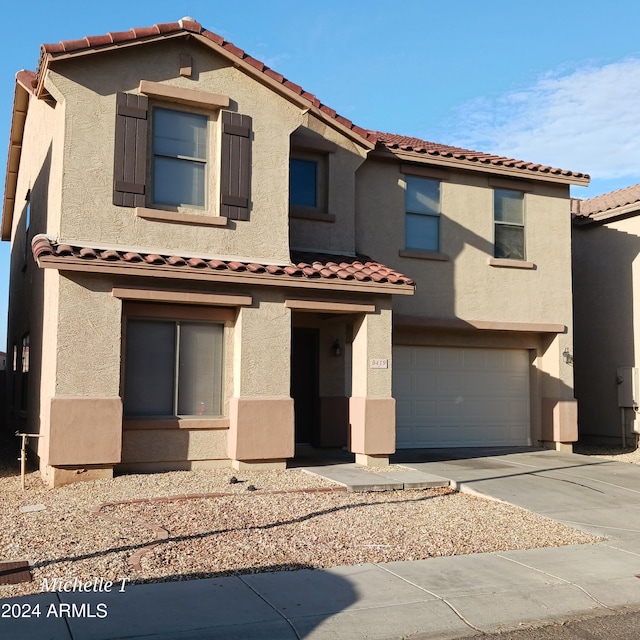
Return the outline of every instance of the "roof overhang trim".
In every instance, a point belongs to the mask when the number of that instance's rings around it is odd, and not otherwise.
[[[572,185],[588,185],[590,181],[589,177],[583,177],[569,176],[547,172],[537,172],[531,169],[519,169],[515,167],[502,166],[495,166],[488,162],[483,162],[479,160],[466,160],[438,155],[398,150],[391,150],[387,148],[378,148],[369,156],[384,159],[391,159],[453,169],[465,170],[523,179]]]
[[[640,215],[640,202],[635,202],[625,205],[587,215],[577,215],[574,219],[574,223],[580,226],[586,226],[590,224],[604,224],[626,219]]]
[[[342,291],[382,294],[414,295],[415,286],[404,284],[393,284],[334,279],[312,278],[305,278],[297,276],[263,274],[246,272],[208,271],[193,270],[176,272],[176,268],[163,265],[155,265],[135,263],[119,264],[67,256],[61,257],[48,254],[39,256],[36,260],[40,268],[52,268],[64,272],[78,271],[88,273],[145,277],[157,277],[176,280],[191,280],[236,284],[268,286],[284,288],[302,288],[331,291]]]
[[[5,182],[0,236],[3,241],[11,240],[11,234],[15,204],[18,174],[22,149],[22,145],[30,91],[23,83],[16,79],[10,133]]]

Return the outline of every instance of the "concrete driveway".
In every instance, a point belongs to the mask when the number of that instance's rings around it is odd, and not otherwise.
[[[640,539],[640,465],[611,461],[595,457],[529,448],[514,449],[492,448],[488,449],[439,449],[398,451],[393,458],[392,462],[451,480],[454,487],[464,492],[508,502],[590,533],[605,536],[611,540],[630,541]]]

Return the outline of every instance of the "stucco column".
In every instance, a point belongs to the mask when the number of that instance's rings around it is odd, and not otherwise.
[[[53,487],[77,481],[112,477],[114,465],[120,462],[122,445],[122,401],[120,395],[122,301],[110,295],[112,284],[109,279],[78,274],[55,277],[57,299],[45,298],[45,315],[50,320],[43,329],[43,338],[49,338],[55,330],[55,367],[43,372],[41,399],[45,438],[46,463],[42,472],[46,482]],[[47,349],[45,363],[53,364],[52,353]],[[53,280],[47,276],[46,282]]]
[[[541,413],[541,439],[544,445],[559,450],[571,451],[573,442],[578,440],[578,426],[577,403],[573,396],[573,366],[572,359],[573,349],[570,334],[558,334],[551,342],[547,349],[537,358],[538,374],[541,379],[540,389],[542,398]]]
[[[370,466],[380,466],[388,464],[388,456],[395,451],[395,401],[392,396],[392,316],[390,299],[382,299],[377,302],[375,313],[365,314],[354,323],[353,356],[353,373],[352,396],[349,401],[350,437],[350,450],[356,454],[356,462]]]
[[[234,468],[285,468],[287,459],[294,456],[294,412],[293,401],[290,396],[290,355],[291,325],[290,310],[285,307],[281,297],[271,294],[250,307],[240,309],[234,332],[233,365],[233,392],[229,406],[230,427],[228,434],[228,454]]]

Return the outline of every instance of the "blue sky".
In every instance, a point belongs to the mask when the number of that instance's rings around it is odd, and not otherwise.
[[[442,3],[429,0],[324,0],[320,3],[291,0],[245,0],[241,3],[170,0],[89,3],[70,0],[59,2],[33,0],[27,4],[11,3],[4,10],[3,55],[0,59],[0,131],[8,145],[15,73],[22,68],[36,69],[40,44],[173,21],[189,15],[311,92],[340,113],[363,127],[409,135],[591,174],[592,186],[573,188],[574,197],[588,197],[640,182],[640,41],[636,35],[640,17],[640,3],[616,0],[604,4],[594,0],[524,3],[507,0],[451,0]],[[0,243],[0,318],[6,318],[9,243]],[[0,319],[0,345],[4,345],[5,323]],[[0,157],[4,174],[6,155]]]

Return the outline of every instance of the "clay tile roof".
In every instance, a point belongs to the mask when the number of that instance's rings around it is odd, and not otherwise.
[[[42,265],[40,261],[56,261],[56,267],[63,269],[65,263],[70,265],[90,260],[93,265],[100,264],[110,267],[118,264],[133,269],[152,268],[179,274],[189,270],[214,273],[229,272],[249,277],[273,277],[282,278],[285,287],[287,278],[307,278],[317,280],[337,280],[398,285],[414,287],[414,280],[366,256],[338,256],[331,254],[291,251],[291,264],[281,266],[260,264],[254,261],[227,260],[216,258],[209,259],[124,250],[113,248],[99,248],[70,244],[61,244],[51,241],[45,234],[37,234],[32,241],[32,251],[35,259]]]
[[[582,199],[572,198],[571,203],[571,209],[573,214],[584,216],[591,216],[595,214],[602,213],[621,207],[638,203],[640,209],[640,184],[636,184],[622,189],[607,193],[587,199]]]
[[[337,114],[335,110],[323,104],[312,94],[293,82],[269,68],[262,62],[254,58],[237,46],[218,35],[203,28],[199,21],[186,17],[176,22],[156,24],[150,27],[135,28],[122,32],[110,32],[104,35],[86,37],[74,40],[64,40],[57,43],[42,45],[36,76],[37,81],[47,63],[47,56],[55,57],[60,55],[131,42],[168,35],[195,33],[200,35],[221,47],[228,53],[236,57],[274,80],[308,102],[313,107],[320,110],[327,116],[335,120],[371,144],[375,143],[375,137],[371,132],[356,126],[348,119]]]
[[[75,40],[64,40],[55,44],[43,44],[36,74],[32,80],[37,85],[43,70],[47,66],[49,58],[92,49],[98,50],[103,47],[109,47],[123,43],[127,44],[159,37],[195,33],[214,43],[225,51],[294,93],[327,118],[332,119],[364,140],[371,145],[377,143],[391,150],[398,149],[422,155],[450,158],[465,162],[519,169],[524,172],[586,180],[590,177],[585,174],[450,146],[434,143],[411,137],[365,129],[356,125],[349,119],[337,114],[335,110],[319,101],[316,96],[272,69],[222,37],[202,27],[200,23],[192,18],[186,17],[176,22],[162,23],[148,27],[134,28],[124,32],[112,32],[99,36],[90,36]]]
[[[376,131],[369,132],[377,138],[378,144],[390,150],[399,150],[429,156],[436,156],[452,158],[468,162],[507,167],[514,167],[529,172],[577,178],[589,178],[588,174],[580,173],[495,155],[432,142],[413,137]]]
[[[300,269],[311,269],[321,277],[346,279],[351,280],[355,278],[367,282],[388,282],[396,284],[415,285],[414,281],[406,276],[392,269],[365,256],[336,256],[331,254],[291,251],[292,262]]]

